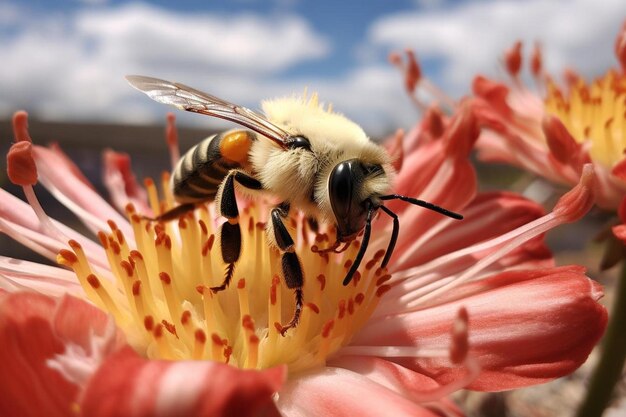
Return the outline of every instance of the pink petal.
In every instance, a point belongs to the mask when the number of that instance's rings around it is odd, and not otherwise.
[[[440,299],[441,304],[410,313],[383,317],[369,322],[353,341],[353,345],[374,346],[396,345],[401,346],[415,346],[426,349],[448,349],[450,342],[449,329],[459,308],[465,306],[469,314],[469,338],[470,354],[476,356],[483,369],[480,375],[469,387],[473,389],[491,391],[510,389],[544,382],[570,373],[583,363],[603,333],[607,319],[607,311],[595,301],[603,294],[599,285],[588,279],[579,267],[563,267],[540,270],[506,272],[455,288]],[[424,372],[444,385],[458,378],[463,370],[453,365],[446,359],[407,359],[395,361],[419,372]]]
[[[130,162],[130,158],[127,154],[106,150],[103,154],[103,160],[104,168],[103,181],[108,190],[112,200],[117,209],[123,212],[128,203],[132,203],[139,212],[146,215],[153,215],[147,203],[147,194],[144,188],[139,185],[131,168]]]
[[[106,220],[113,220],[122,231],[128,241],[133,238],[132,229],[128,221],[123,217],[112,207],[93,189],[85,184],[82,179],[73,173],[65,160],[52,150],[39,146],[35,146],[33,151],[41,183],[58,199],[71,210],[95,233],[101,230],[109,230]]]
[[[96,373],[89,382],[81,402],[82,415],[93,417],[118,416],[157,416],[237,416],[278,415],[272,400],[273,393],[280,389],[286,376],[286,368],[280,367],[259,371],[242,370],[226,365],[209,361],[175,361],[148,360],[139,356],[128,347],[111,356]]]
[[[545,212],[541,206],[516,194],[503,192],[479,193],[471,203],[461,210],[464,216],[464,221],[448,222],[446,226],[434,234],[429,233],[415,240],[412,245],[406,247],[396,263],[392,265],[394,271],[405,269],[424,263],[454,251],[469,247],[475,244],[501,235],[540,217]],[[405,227],[405,223],[400,225]]]
[[[33,293],[24,292],[3,295],[0,300],[0,360],[3,364],[0,370],[0,416],[73,416],[72,404],[78,392],[78,388],[63,378],[61,374],[47,366],[46,361],[55,355],[63,353],[64,345],[56,335],[51,322],[55,308],[55,301],[49,297]]]
[[[287,383],[280,392],[277,405],[283,415],[287,415],[291,417],[362,416],[411,416],[436,417],[438,414],[418,405],[390,389],[358,373],[346,369],[329,367],[315,373],[302,375]]]

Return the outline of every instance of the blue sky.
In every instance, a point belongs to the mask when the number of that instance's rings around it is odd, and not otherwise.
[[[404,95],[399,74],[385,62],[389,52],[409,47],[416,50],[426,75],[452,96],[464,95],[477,72],[502,78],[501,53],[517,39],[525,40],[528,52],[534,41],[542,41],[546,67],[558,74],[566,67],[573,67],[586,76],[594,76],[615,65],[612,51],[614,38],[626,15],[623,0],[524,0],[484,0],[471,2],[439,0],[365,1],[244,0],[218,1],[137,2],[97,0],[27,1],[3,0],[0,7],[0,115],[6,119],[16,108],[26,108],[33,116],[47,120],[140,123],[161,122],[166,109],[151,102],[125,84],[124,74],[136,73],[176,80],[254,108],[264,98],[301,92],[305,86],[320,93],[321,99],[331,103],[375,135],[412,124],[418,115]],[[207,124],[206,120],[193,115],[180,118],[181,123]]]

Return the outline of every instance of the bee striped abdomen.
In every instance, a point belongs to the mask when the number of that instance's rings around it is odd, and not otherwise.
[[[202,141],[185,153],[174,170],[171,181],[174,197],[180,203],[195,203],[214,199],[220,184],[231,169],[245,167],[248,163],[248,154],[251,144],[256,138],[252,132],[241,130],[235,130],[214,135]]]

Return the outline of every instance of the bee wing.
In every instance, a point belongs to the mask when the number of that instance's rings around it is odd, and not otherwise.
[[[199,113],[231,121],[248,128],[268,138],[282,147],[286,147],[291,135],[282,129],[268,121],[264,116],[247,108],[232,103],[182,84],[145,76],[130,75],[125,77],[133,87],[147,95],[155,101],[174,106],[180,109],[192,112]]]

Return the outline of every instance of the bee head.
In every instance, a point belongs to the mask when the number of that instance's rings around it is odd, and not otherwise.
[[[331,206],[337,222],[337,239],[342,242],[351,240],[365,227],[367,212],[372,204],[376,207],[380,204],[377,197],[369,192],[365,182],[372,177],[384,174],[382,165],[366,163],[356,158],[341,162],[334,167],[329,178],[329,195]]]

